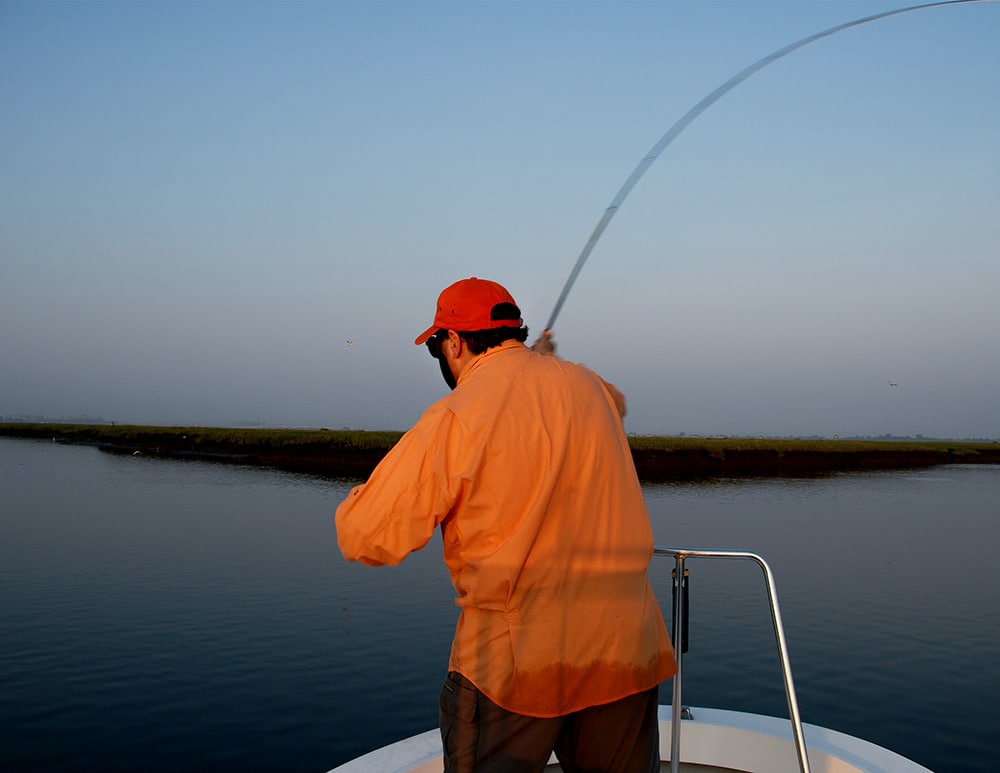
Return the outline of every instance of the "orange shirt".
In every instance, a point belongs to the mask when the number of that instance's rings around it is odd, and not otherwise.
[[[346,558],[372,565],[395,564],[426,544],[440,524],[447,563],[461,610],[451,652],[450,669],[462,673],[493,701],[509,711],[540,717],[559,716],[646,690],[675,674],[676,666],[667,633],[647,575],[653,544],[652,531],[612,388],[586,367],[533,352],[519,342],[507,341],[465,367],[453,392],[430,407],[378,466],[366,484],[355,486],[336,512],[339,545]]]

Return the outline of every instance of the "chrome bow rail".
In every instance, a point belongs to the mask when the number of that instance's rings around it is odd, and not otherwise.
[[[678,670],[673,680],[671,758],[671,773],[678,773],[680,757],[680,736],[682,712],[682,671],[684,630],[686,626],[685,562],[688,557],[746,559],[756,562],[763,571],[770,605],[772,619],[784,681],[790,719],[801,773],[809,773],[810,769],[804,737],[791,671],[773,575],[769,566],[760,556],[751,552],[731,550],[701,550],[681,548],[654,547],[654,555],[674,556],[676,563],[673,579],[674,599],[672,637],[678,666]]]

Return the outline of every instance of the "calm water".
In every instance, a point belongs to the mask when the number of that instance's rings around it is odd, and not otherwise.
[[[94,449],[0,438],[0,770],[323,771],[380,744],[436,726],[436,698],[445,669],[455,612],[437,541],[396,569],[372,569],[345,563],[337,550],[331,515],[351,483],[256,469],[106,455]],[[888,746],[942,773],[1000,771],[1000,545],[1000,467],[963,467],[794,481],[733,481],[648,487],[647,493],[658,545],[750,549],[765,555],[776,575],[803,718]],[[691,649],[685,660],[685,703],[787,715],[759,570],[752,563],[691,560]],[[670,561],[653,568],[662,601],[668,602]]]

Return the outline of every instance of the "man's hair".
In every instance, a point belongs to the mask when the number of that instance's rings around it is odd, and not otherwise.
[[[499,346],[507,340],[515,340],[523,343],[528,338],[528,329],[526,325],[519,327],[502,327],[480,331],[458,332],[459,336],[469,348],[470,352],[475,355],[481,354],[489,349]]]

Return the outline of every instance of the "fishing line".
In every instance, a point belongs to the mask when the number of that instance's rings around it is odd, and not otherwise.
[[[601,217],[577,259],[566,281],[545,328],[550,331],[572,287],[595,246],[614,215],[637,183],[666,147],[705,110],[740,83],[773,62],[815,41],[848,29],[886,18],[914,11],[946,6],[985,2],[994,2],[998,0],[946,0],[939,2],[927,3],[874,14],[838,25],[806,37],[783,47],[764,57],[736,74],[705,97],[680,118],[660,139],[644,157],[629,176]]]

